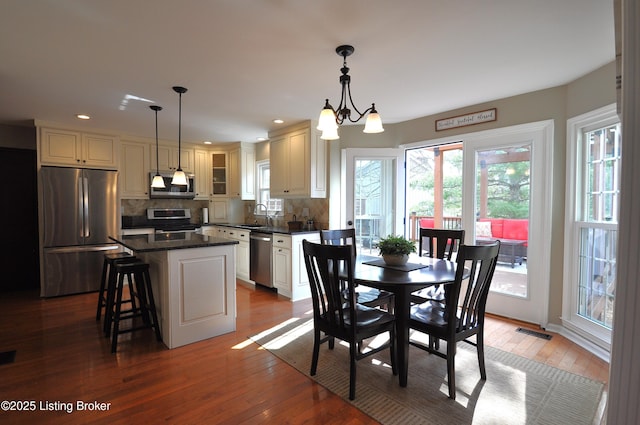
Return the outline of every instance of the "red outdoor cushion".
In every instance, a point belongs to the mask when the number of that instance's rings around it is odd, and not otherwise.
[[[491,218],[483,218],[478,220],[491,222],[491,226],[492,238],[497,238],[528,241],[528,219],[513,219]]]
[[[503,222],[503,238],[507,239],[522,240],[528,240],[528,219],[505,219]]]
[[[422,218],[419,220],[419,224],[420,228],[428,228],[433,229],[434,227],[434,219],[432,218]]]

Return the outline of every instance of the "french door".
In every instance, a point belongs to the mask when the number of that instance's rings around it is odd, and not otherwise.
[[[466,243],[481,243],[487,239],[503,239],[499,260],[487,304],[487,311],[496,314],[546,326],[548,319],[549,280],[551,235],[550,231],[552,152],[553,123],[547,121],[470,134],[460,138],[463,140],[463,228],[467,229]],[[508,225],[522,227],[507,233],[504,217],[511,217]],[[479,234],[489,230],[477,223],[492,222],[491,229],[495,234]],[[519,236],[527,233],[524,226],[528,227],[528,237],[524,240]],[[497,198],[511,201],[496,202]]]
[[[343,174],[342,196],[341,227],[356,227],[356,243],[358,251],[370,255],[378,255],[377,243],[380,239],[389,235],[403,234],[404,191],[399,189],[404,187],[403,150],[393,149],[356,149],[343,149],[342,154]]]

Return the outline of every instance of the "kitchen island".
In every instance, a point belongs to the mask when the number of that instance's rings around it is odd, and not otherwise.
[[[170,349],[233,331],[236,327],[235,250],[236,241],[188,232],[180,234],[117,235],[109,237],[126,248],[143,261],[149,263],[154,297],[164,344]]]

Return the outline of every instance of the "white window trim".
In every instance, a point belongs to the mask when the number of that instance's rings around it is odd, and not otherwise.
[[[267,160],[256,161],[255,166],[255,174],[256,200],[256,207],[254,207],[254,216],[266,216],[265,210],[262,208],[258,209],[257,206],[260,202],[261,198],[260,195],[262,190],[262,186],[260,184],[261,173],[260,172],[260,168],[265,165],[269,165],[271,161]],[[284,217],[284,202],[285,201],[281,200],[281,204],[282,206],[281,210],[276,211],[274,210],[269,210],[269,216],[274,217]]]
[[[576,223],[579,213],[576,208],[577,198],[582,189],[582,180],[577,176],[578,166],[577,161],[581,156],[582,145],[581,140],[583,131],[590,128],[603,127],[620,121],[616,111],[616,104],[612,104],[572,118],[567,121],[567,150],[565,204],[564,264],[563,265],[563,304],[561,320],[564,327],[610,354],[611,344],[611,331],[598,324],[578,315],[573,307],[577,305],[578,289],[577,285],[578,263],[575,258],[579,248],[580,226]]]

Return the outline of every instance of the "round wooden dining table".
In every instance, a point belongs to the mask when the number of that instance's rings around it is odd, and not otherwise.
[[[456,263],[451,261],[426,257],[411,257],[407,265],[401,267],[387,266],[380,257],[358,255],[354,269],[354,283],[392,292],[395,296],[396,336],[397,360],[400,386],[407,387],[408,367],[409,339],[410,329],[409,324],[411,303],[410,298],[411,293],[420,289],[439,284],[449,284],[454,282],[456,273]]]

